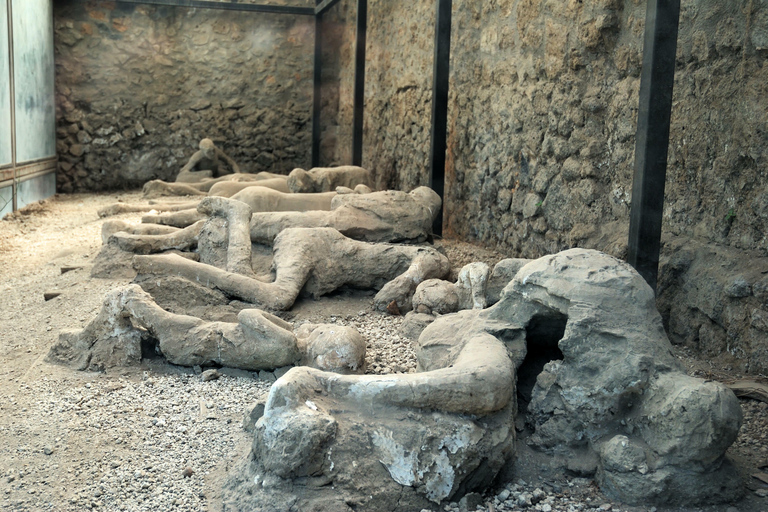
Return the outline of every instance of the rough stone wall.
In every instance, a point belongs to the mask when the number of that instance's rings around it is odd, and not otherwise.
[[[623,254],[622,242],[629,213],[645,11],[645,3],[637,0],[609,0],[545,2],[534,0],[499,0],[488,2],[454,1],[449,141],[447,227],[459,236],[501,246],[528,258],[582,244]],[[767,251],[763,234],[768,226],[768,191],[764,175],[768,150],[768,113],[764,101],[768,80],[768,1],[719,2],[712,0],[683,0],[664,229],[735,247]],[[389,186],[407,188],[426,179],[435,2],[371,1],[370,7],[366,104],[365,163]]]
[[[457,235],[497,245],[529,259],[579,245],[599,248],[621,256],[631,188],[635,122],[638,98],[644,5],[616,0],[547,2],[521,0],[474,4],[464,1],[455,16],[457,31],[453,52],[447,204],[447,229]]]
[[[496,0],[485,2],[454,0],[445,231],[450,235],[495,246],[513,256],[533,258],[575,246],[599,249],[622,258],[626,255],[646,3],[639,0]],[[682,6],[664,219],[664,232],[707,245],[721,244],[735,250],[751,250],[743,258],[768,255],[768,180],[765,175],[768,153],[768,0],[683,0]],[[374,171],[380,184],[405,190],[427,180],[435,2],[371,1],[369,9],[368,71],[364,165]],[[691,291],[721,271],[714,263],[703,266],[662,265],[665,304],[682,301],[676,308],[662,307],[674,341],[707,345],[706,353],[733,351],[734,340],[765,338],[761,331],[767,303],[730,297],[727,284],[710,293],[733,303],[733,315],[703,313]],[[720,332],[716,342],[700,342],[698,332]],[[746,368],[768,368],[768,355],[763,354]],[[749,296],[755,298],[761,284],[745,281]],[[687,315],[701,318],[684,328],[679,319]],[[760,353],[751,342],[740,344],[745,353]]]
[[[355,27],[355,2],[350,0],[342,0],[323,15],[322,28],[322,91],[321,96],[322,106],[321,123],[322,127],[321,166],[351,164],[352,116],[354,77]]]
[[[676,234],[692,235],[696,238],[741,249],[756,249],[768,255],[765,235],[768,230],[768,53],[768,0],[745,0],[733,2],[699,0],[684,2],[681,17],[681,34],[678,53],[678,70],[675,86],[675,104],[672,115],[672,133],[667,184],[668,198],[665,209],[665,228]]]
[[[200,138],[210,137],[247,172],[269,171],[282,172],[309,165],[311,142],[312,63],[314,31],[314,17],[136,5],[113,2],[68,2],[54,5],[57,103],[57,148],[61,162],[58,177],[59,191],[96,190],[139,186],[152,178],[171,179],[197,148]]]
[[[428,0],[369,0],[368,9],[369,18],[366,51],[367,55],[366,76],[363,166],[373,171],[378,188],[409,190],[428,183],[429,126],[431,114],[432,62],[435,10],[435,2]],[[351,125],[352,97],[352,83],[345,97],[348,104],[342,104],[340,112],[348,115],[344,123]],[[354,25],[354,6],[349,12],[348,23]],[[348,140],[341,141],[345,148],[351,147],[351,126]],[[349,65],[353,68],[354,60],[350,58]],[[349,83],[350,77],[345,75]]]

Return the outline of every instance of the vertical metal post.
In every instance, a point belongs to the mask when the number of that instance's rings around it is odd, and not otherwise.
[[[450,59],[451,22],[452,12],[452,0],[437,0],[434,67],[433,77],[432,112],[429,185],[444,201],[446,151],[447,147],[447,119]],[[438,235],[442,235],[442,217],[443,206],[440,213],[437,217],[433,226],[433,232]]]
[[[12,0],[8,0],[7,7],[9,50],[9,87],[11,126],[11,140],[12,170],[13,174],[11,191],[12,195],[12,211],[16,211],[18,207],[17,178],[17,172],[16,168],[17,164],[16,131],[16,113],[15,108],[16,104],[15,91],[14,43],[13,30],[13,21]]]
[[[367,0],[357,0],[356,39],[354,100],[353,111],[353,130],[352,165],[362,166],[363,142],[364,114],[365,76],[366,45],[367,33]]]
[[[313,76],[313,99],[312,124],[311,167],[318,167],[320,163],[321,125],[320,121],[322,105],[321,100],[322,64],[322,14],[316,14],[315,19],[314,65]],[[320,4],[321,0],[316,0],[316,4]]]
[[[645,27],[645,35],[636,141],[635,162],[628,246],[628,261],[642,276],[655,291],[657,281],[669,138],[680,8],[680,0],[648,0]]]

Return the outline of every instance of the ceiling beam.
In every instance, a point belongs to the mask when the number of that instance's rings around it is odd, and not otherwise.
[[[315,15],[321,15],[337,4],[340,0],[324,0],[319,2],[315,9]]]
[[[209,1],[203,0],[118,0],[118,3],[142,4],[194,8],[228,10],[244,12],[254,12],[284,14],[301,15],[315,15],[315,9],[311,7],[306,7],[275,5],[255,4],[240,3],[228,1],[224,2]]]

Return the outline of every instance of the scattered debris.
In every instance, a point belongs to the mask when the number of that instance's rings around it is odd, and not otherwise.
[[[768,385],[759,382],[751,379],[744,379],[725,384],[739,397],[749,398],[768,403]]]
[[[216,369],[211,369],[204,371],[201,376],[202,380],[202,381],[206,382],[219,379],[222,376],[220,372]]]

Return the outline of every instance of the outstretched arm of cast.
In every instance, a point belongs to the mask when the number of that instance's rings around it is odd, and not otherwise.
[[[411,374],[380,376],[343,376],[304,367],[294,368],[273,386],[267,406],[272,407],[301,404],[319,394],[328,396],[333,399],[353,402],[374,407],[379,404],[434,410],[464,414],[489,414],[506,406],[512,398],[515,380],[515,369],[503,344],[489,333],[478,333],[466,343],[451,366],[431,371]]]

